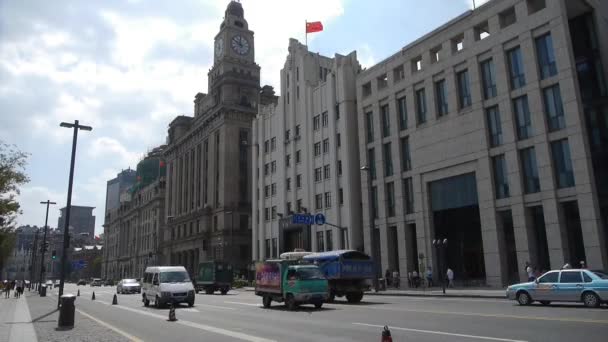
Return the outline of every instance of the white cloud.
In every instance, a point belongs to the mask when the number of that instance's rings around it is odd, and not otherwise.
[[[41,204],[39,203],[48,200],[58,203],[49,207],[49,216],[48,221],[49,227],[56,227],[59,215],[59,209],[65,205],[66,193],[60,193],[43,186],[26,186],[21,189],[21,193],[18,198],[23,214],[18,217],[17,222],[21,225],[29,224],[43,227],[46,213],[46,205]]]
[[[88,155],[95,160],[103,161],[104,160],[108,162],[107,164],[114,165],[119,168],[121,167],[134,166],[144,153],[130,152],[116,139],[109,137],[99,137],[92,142],[87,150]],[[109,178],[115,177],[113,176]]]

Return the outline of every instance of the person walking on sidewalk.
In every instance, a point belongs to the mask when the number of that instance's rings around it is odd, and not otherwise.
[[[528,281],[531,282],[535,280],[534,271],[530,263],[526,262],[526,272],[528,276]]]
[[[430,288],[433,286],[433,274],[431,266],[428,266],[426,273],[427,287]]]
[[[448,267],[446,274],[448,281],[448,286],[449,288],[453,288],[454,287],[453,282],[454,277],[454,273],[452,269]]]
[[[23,281],[19,279],[15,281],[15,297],[18,298],[20,297],[21,291],[23,285]]]
[[[4,283],[4,289],[3,289],[5,294],[5,298],[10,298],[10,296],[11,282],[9,280],[5,280]]]
[[[389,287],[391,284],[391,273],[389,269],[386,269],[385,275],[385,279],[386,287]]]
[[[412,273],[412,283],[415,288],[418,288],[419,284],[419,276],[417,271],[415,269]]]
[[[398,289],[400,287],[400,283],[399,272],[395,269],[392,274],[392,276],[393,286]]]

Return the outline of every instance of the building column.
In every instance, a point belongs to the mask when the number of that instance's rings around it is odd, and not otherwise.
[[[545,224],[551,269],[560,269],[564,264],[566,262],[564,256],[564,246],[563,242],[566,237],[565,233],[566,231],[565,222],[560,219],[559,210],[559,204],[556,198],[550,198],[542,201]]]
[[[518,203],[511,206],[516,252],[517,256],[518,272],[520,281],[527,281],[528,277],[524,266],[527,262],[531,262],[530,239],[529,235],[531,231],[530,223],[526,216],[526,210],[523,203]]]

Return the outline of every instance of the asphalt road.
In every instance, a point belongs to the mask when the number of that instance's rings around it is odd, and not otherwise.
[[[511,301],[491,299],[429,298],[385,296],[367,296],[361,304],[351,305],[341,302],[325,305],[319,311],[310,306],[303,306],[296,312],[287,311],[282,304],[274,303],[270,309],[263,309],[261,299],[251,292],[231,291],[227,296],[198,294],[193,309],[184,305],[176,310],[177,323],[167,321],[169,309],[144,308],[139,294],[118,295],[118,305],[110,305],[116,288],[80,286],[66,284],[66,293],[75,293],[80,288],[81,295],[76,302],[77,310],[135,341],[320,341],[379,341],[383,325],[389,325],[394,341],[451,341],[564,341],[605,342],[608,338],[608,306],[597,309],[587,309],[580,305],[555,305],[547,307],[536,305],[522,307]],[[92,289],[96,295],[96,300],[91,300]]]

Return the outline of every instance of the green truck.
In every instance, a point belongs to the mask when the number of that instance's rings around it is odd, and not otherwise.
[[[306,264],[300,264],[294,260],[269,260],[256,264],[256,279],[255,294],[262,297],[263,301],[263,305],[266,309],[271,306],[272,301],[280,302],[284,302],[289,310],[295,310],[299,304],[314,304],[316,308],[321,308],[323,304],[329,298],[328,283],[324,276],[316,265]]]
[[[195,290],[197,294],[200,290],[204,290],[206,294],[212,294],[216,291],[220,291],[223,296],[230,290],[233,279],[233,270],[230,264],[218,261],[207,261],[199,263],[196,279]]]

